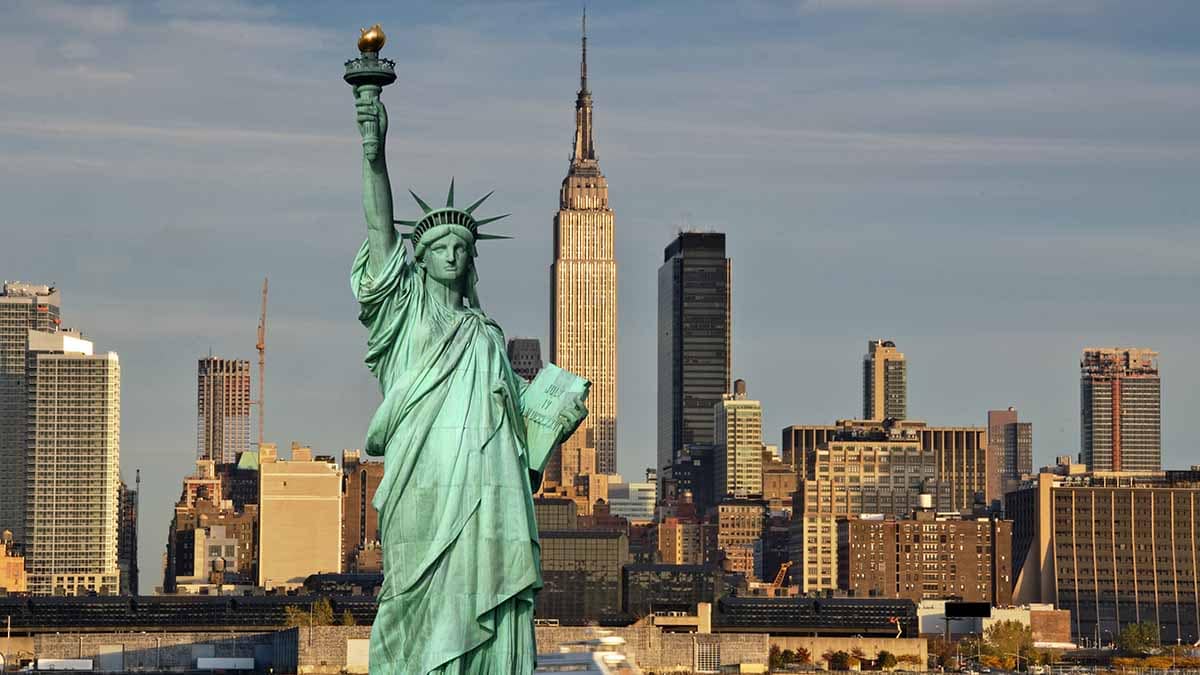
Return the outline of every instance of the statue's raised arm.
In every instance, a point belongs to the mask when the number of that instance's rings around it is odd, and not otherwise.
[[[354,86],[358,129],[363,139],[363,202],[364,216],[368,227],[369,271],[375,275],[393,252],[398,240],[393,221],[393,202],[386,161],[386,139],[388,120],[385,106],[379,98],[381,87],[373,85]]]

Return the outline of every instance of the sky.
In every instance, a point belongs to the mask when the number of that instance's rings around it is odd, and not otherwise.
[[[593,1],[589,8],[589,76],[595,102],[596,148],[616,216],[619,287],[619,472],[634,479],[653,462],[656,427],[656,275],[663,249],[681,228],[723,231],[733,263],[733,372],[764,405],[764,439],[777,443],[783,426],[855,417],[861,410],[861,360],[869,338],[892,338],[909,359],[909,416],[938,424],[984,424],[987,410],[1013,405],[1034,425],[1035,464],[1079,451],[1079,353],[1086,346],[1137,345],[1161,351],[1164,464],[1178,468],[1199,460],[1185,420],[1200,407],[1200,200],[1200,6],[1191,0],[1145,3],[1096,0],[733,0],[718,3]],[[366,338],[347,282],[351,260],[365,233],[360,204],[360,151],[350,90],[340,77],[362,26],[382,22],[399,78],[382,96],[390,111],[389,164],[401,219],[418,213],[401,189],[438,197],[454,175],[463,201],[495,189],[488,212],[513,212],[500,229],[516,239],[485,244],[478,262],[484,308],[513,337],[547,337],[553,214],[570,152],[578,74],[579,2],[263,3],[215,0],[77,4],[58,0],[11,0],[0,9],[0,278],[55,284],[62,290],[64,325],[80,329],[122,361],[122,474],[142,471],[141,578],[143,593],[160,584],[166,531],[182,477],[194,468],[196,360],[208,354],[253,360],[261,280],[270,277],[266,437],[284,447],[297,440],[324,454],[360,446],[380,393],[362,363]]]

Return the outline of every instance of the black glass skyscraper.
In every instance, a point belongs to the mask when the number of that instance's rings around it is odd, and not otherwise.
[[[664,250],[664,262],[659,270],[658,351],[658,441],[657,464],[660,469],[671,468],[684,445],[715,443],[713,407],[730,388],[731,368],[731,261],[726,256],[724,232],[682,232]]]

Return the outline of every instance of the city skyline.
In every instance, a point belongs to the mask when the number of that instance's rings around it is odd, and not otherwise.
[[[1186,290],[1196,286],[1200,247],[1191,202],[1176,176],[1194,175],[1196,93],[1179,89],[1196,67],[1196,50],[1181,38],[1197,21],[1193,12],[1171,26],[1143,16],[1113,36],[1094,26],[1069,39],[1033,24],[1042,14],[1028,7],[1007,10],[1003,20],[1031,32],[1032,54],[985,38],[971,10],[904,9],[865,1],[854,11],[891,20],[896,43],[920,34],[922,20],[962,26],[997,59],[968,69],[932,69],[921,83],[877,53],[840,44],[800,24],[816,23],[836,34],[878,35],[821,2],[775,16],[769,7],[729,26],[729,45],[673,7],[647,13],[617,3],[592,16],[592,78],[603,83],[601,148],[621,199],[621,438],[617,469],[632,477],[654,462],[654,387],[628,375],[655,371],[654,282],[658,254],[679,226],[726,231],[735,271],[733,370],[751,382],[764,406],[764,440],[775,443],[781,428],[853,416],[861,395],[854,369],[864,338],[887,334],[910,358],[909,416],[938,423],[984,425],[986,411],[1012,403],[1037,427],[1034,466],[1078,451],[1078,354],[1086,345],[1143,346],[1162,353],[1164,466],[1188,464],[1181,418],[1196,405],[1200,363],[1188,360],[1197,325]],[[273,362],[292,365],[272,371],[271,442],[302,441],[329,453],[359,445],[376,388],[359,366],[362,344],[341,261],[363,236],[352,180],[353,128],[336,73],[361,22],[379,19],[399,36],[402,86],[383,97],[392,107],[397,188],[439,189],[452,172],[466,185],[488,185],[516,216],[518,239],[485,252],[479,272],[499,289],[483,302],[510,335],[547,336],[546,303],[514,304],[503,293],[543,288],[550,255],[545,228],[568,152],[578,28],[573,6],[522,29],[506,11],[484,7],[411,17],[383,12],[367,19],[300,8],[272,15],[236,2],[215,14],[168,5],[144,12],[47,4],[15,8],[4,29],[7,68],[33,68],[35,86],[13,93],[3,125],[7,214],[0,277],[59,285],[68,321],[123,357],[123,476],[147,469],[142,506],[175,502],[180,478],[193,470],[195,359],[208,351],[249,359],[257,317],[257,283],[264,266],[282,290],[273,299]],[[184,92],[174,103],[159,96],[147,114],[146,88],[165,87],[159,69],[217,97],[237,118]],[[1112,76],[1134,91],[1109,100],[1064,101],[1063,84],[1095,87]],[[746,61],[737,55],[755,29],[777,20],[804,38],[789,48],[776,33]],[[166,522],[144,509],[142,570],[156,569]],[[438,39],[459,30],[475,48],[435,69]],[[433,92],[463,103],[485,96],[486,112],[451,106],[443,117],[415,103]],[[68,36],[61,51],[33,61],[31,40],[55,28]],[[968,308],[990,304],[986,317],[929,319],[939,305]],[[860,310],[879,286],[910,300]],[[699,39],[691,47],[649,41],[654,30],[678,37],[686,29]],[[43,209],[50,183],[74,196],[55,213]],[[154,28],[173,26],[170,63],[146,56],[164,51]],[[663,95],[649,98],[642,60],[650,54]],[[132,140],[148,150],[128,163],[110,150]],[[275,195],[255,204],[242,183],[259,179]],[[1149,24],[1173,50],[1145,45],[1135,34]],[[738,116],[728,140],[711,138],[704,130]],[[436,148],[421,137],[465,135],[464,144]],[[289,118],[278,108],[309,96],[314,104]],[[747,96],[697,96],[701,82]],[[264,85],[244,64],[261,62],[276,80]],[[1018,352],[1008,359],[977,363],[979,350]],[[988,388],[966,388],[960,375],[968,368]],[[1042,56],[1056,66],[1036,76],[1029,61]],[[1074,198],[1090,186],[1095,204],[1082,210]],[[797,119],[772,117],[772,108],[796,110]],[[805,158],[782,163],[778,145]],[[906,52],[923,71],[930,54]],[[488,23],[504,27],[500,38],[486,39]],[[533,79],[504,75],[533,65]],[[344,308],[326,316],[313,310],[321,304]],[[1115,305],[1130,327],[1112,326]],[[793,188],[807,201],[795,217]],[[327,421],[329,401],[345,401]],[[1072,20],[1052,11],[1051,26]],[[213,38],[214,23],[234,30]],[[819,386],[795,388],[799,376]]]

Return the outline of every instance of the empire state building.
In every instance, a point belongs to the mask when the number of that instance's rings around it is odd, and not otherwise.
[[[599,168],[593,141],[593,105],[587,77],[586,14],[583,25],[581,74],[575,109],[575,135],[569,169],[560,190],[560,207],[554,219],[554,261],[551,266],[551,361],[593,382],[587,403],[589,415],[573,436],[562,444],[561,455],[551,458],[546,478],[570,488],[575,473],[589,473],[591,460],[597,473],[616,473],[617,352],[617,291],[614,249],[614,215],[609,206],[607,181]]]

